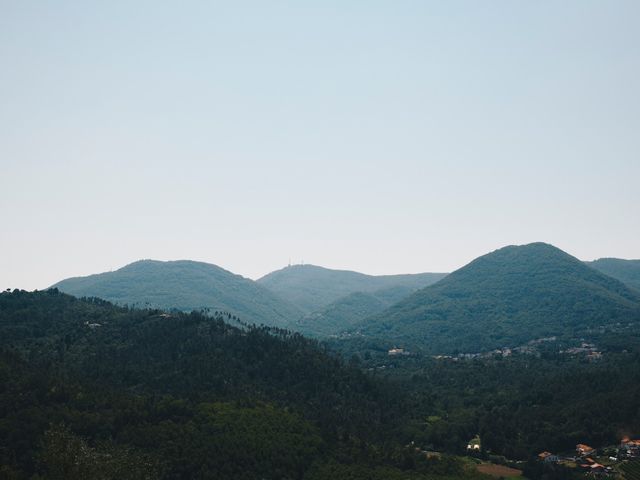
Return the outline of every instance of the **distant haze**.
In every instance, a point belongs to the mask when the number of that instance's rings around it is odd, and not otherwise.
[[[640,2],[583,0],[523,2],[314,1],[166,2],[28,2],[9,0],[0,3],[0,288],[44,288],[64,278],[116,269],[138,259],[191,259],[209,262],[254,279],[293,262],[379,274],[453,271],[486,252],[508,245],[544,240],[585,261],[603,257],[640,258],[640,91],[637,87],[640,74]]]

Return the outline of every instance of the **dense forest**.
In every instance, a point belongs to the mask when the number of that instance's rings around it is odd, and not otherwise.
[[[402,396],[389,386],[324,351],[317,343],[288,332],[252,326],[234,327],[224,321],[235,321],[232,315],[132,310],[95,299],[80,300],[53,290],[42,292],[13,291],[0,294],[0,386],[0,478],[168,478],[271,478],[276,479],[381,478],[483,478],[455,457],[429,458],[404,444],[407,413]]]

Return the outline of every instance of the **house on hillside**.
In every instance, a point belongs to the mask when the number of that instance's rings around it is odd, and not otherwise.
[[[601,359],[602,357],[602,353],[598,351],[593,351],[589,353],[588,353],[586,357],[589,361],[596,361]]]
[[[539,453],[538,455],[538,459],[546,463],[557,463],[560,459],[558,455],[555,455],[550,452],[546,451]]]
[[[576,450],[579,455],[584,456],[593,454],[595,451],[595,449],[585,444],[577,444],[576,446]]]
[[[479,435],[477,435],[467,443],[467,451],[474,451],[479,452],[481,449],[481,443]]]
[[[626,438],[621,441],[620,449],[625,456],[632,457],[636,457],[640,456],[640,440],[633,440]]]
[[[410,353],[402,348],[393,348],[389,350],[388,351],[388,355],[391,356],[395,356],[410,355]]]

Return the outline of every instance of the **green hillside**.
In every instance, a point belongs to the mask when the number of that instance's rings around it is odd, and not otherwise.
[[[587,265],[605,274],[617,279],[630,286],[635,288],[640,291],[640,260],[629,260],[613,258],[603,258],[589,262],[585,262]]]
[[[356,292],[343,297],[330,304],[321,311],[305,315],[299,322],[297,328],[305,334],[325,336],[336,334],[345,329],[349,328],[368,317],[382,311],[390,305],[381,300],[371,293]]]
[[[410,295],[416,290],[405,286],[397,286],[369,293],[363,292],[355,292],[340,298],[319,311],[304,316],[295,327],[303,333],[315,336],[327,336],[336,335],[353,327],[366,318],[381,312],[395,303]]]
[[[485,478],[471,472],[466,475],[463,464],[454,458],[429,460],[404,446],[399,429],[407,417],[402,398],[389,386],[327,354],[318,344],[296,334],[264,327],[239,329],[204,314],[120,308],[98,299],[80,300],[53,290],[32,293],[17,291],[0,293],[0,478],[26,478],[124,480],[155,479],[267,479],[330,480],[337,469],[345,479],[395,478],[418,480],[456,478]]]
[[[66,279],[52,286],[66,293],[79,297],[98,297],[122,305],[182,310],[187,311],[204,309],[228,311],[240,316],[247,322],[282,327],[291,326],[302,314],[296,307],[279,298],[270,291],[249,279],[234,274],[215,265],[192,261],[173,261],[165,262],[150,260],[141,260],[115,271],[82,277]]]
[[[536,338],[557,335],[579,335],[587,330],[621,322],[640,322],[640,294],[615,279],[604,275],[564,252],[548,244],[535,243],[523,246],[509,246],[483,256],[451,274],[436,284],[419,291],[380,314],[362,322],[358,328],[364,337],[379,339],[390,344],[402,344],[434,353],[475,352],[508,346],[515,346]]]
[[[370,292],[395,287],[403,287],[415,290],[434,283],[445,277],[446,273],[430,273],[395,275],[373,276],[351,271],[329,269],[312,265],[294,265],[271,273],[261,278],[257,282],[268,288],[282,298],[287,300],[306,313],[316,312],[343,297],[356,292]]]

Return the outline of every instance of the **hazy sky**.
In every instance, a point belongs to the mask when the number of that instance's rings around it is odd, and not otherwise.
[[[508,244],[547,241],[584,260],[605,256],[640,259],[640,1],[363,1],[48,1],[0,0],[0,288],[44,288],[63,278],[115,269],[140,258],[205,260],[254,279],[293,260],[378,274],[454,270],[477,256]]]

